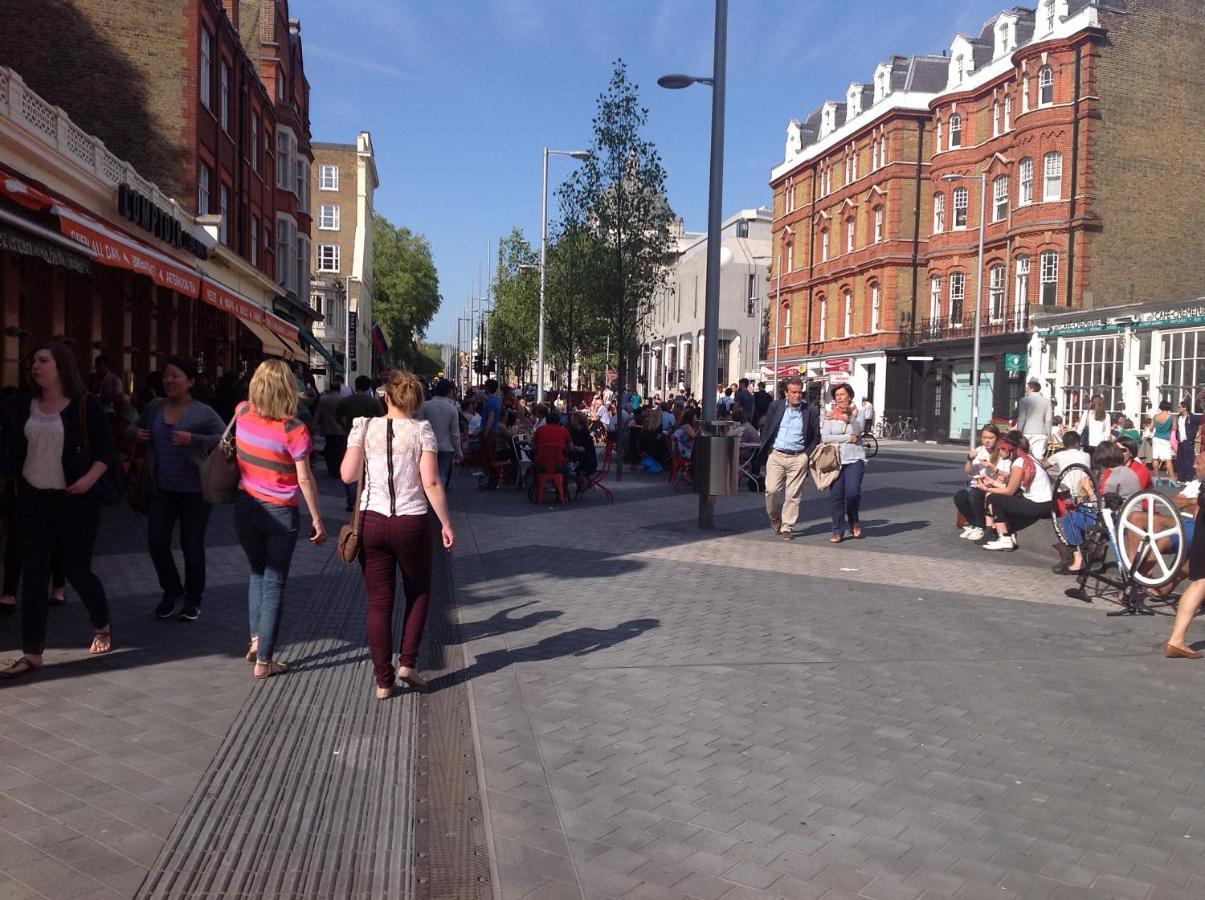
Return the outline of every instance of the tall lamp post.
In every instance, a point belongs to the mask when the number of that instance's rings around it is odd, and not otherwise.
[[[703,355],[703,394],[702,415],[704,428],[710,431],[716,415],[716,389],[718,373],[718,353],[721,232],[726,81],[727,0],[716,0],[712,75],[708,77],[674,74],[665,75],[657,80],[662,88],[681,89],[696,83],[712,86],[708,228]],[[714,528],[715,496],[711,494],[709,485],[700,485],[698,527],[707,529]]]
[[[582,161],[590,158],[591,154],[587,151],[571,151],[555,150],[544,147],[543,152],[541,214],[541,228],[539,310],[538,345],[537,380],[537,402],[542,402],[544,397],[545,353],[545,305],[547,237],[548,215],[547,211],[548,175],[548,161],[550,156],[563,156]]]
[[[982,294],[984,259],[986,188],[987,172],[981,172],[978,177],[981,185],[979,226],[976,298],[973,329],[972,398],[969,447],[973,450],[976,446],[979,418],[979,400]],[[953,182],[969,180],[974,176],[958,174],[949,174],[942,176],[942,181]]]

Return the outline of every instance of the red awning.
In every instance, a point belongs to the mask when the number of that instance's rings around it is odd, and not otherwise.
[[[777,378],[785,378],[802,375],[805,368],[803,362],[794,362],[790,363],[780,363],[777,372]],[[762,373],[767,377],[775,376],[775,371],[772,366],[762,366]]]
[[[37,211],[48,209],[54,202],[52,197],[30,186],[16,177],[5,174],[0,181],[0,194],[18,204],[30,210]]]
[[[235,290],[205,279],[200,289],[200,300],[239,318],[248,323],[265,328],[279,337],[296,344],[299,340],[299,328],[259,306]]]

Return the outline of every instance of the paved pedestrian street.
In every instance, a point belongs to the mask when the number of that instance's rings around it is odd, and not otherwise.
[[[642,473],[626,473],[612,505],[595,493],[572,505],[534,507],[512,488],[480,493],[460,474],[451,493],[459,546],[438,573],[423,665],[431,690],[373,701],[358,570],[334,561],[331,549],[299,545],[288,591],[280,656],[295,665],[289,675],[253,685],[245,661],[245,564],[225,510],[216,510],[210,536],[210,585],[202,618],[193,624],[152,620],[157,591],[137,516],[110,509],[96,567],[113,597],[115,654],[86,660],[87,623],[76,598],[53,613],[46,670],[0,690],[0,898],[199,897],[813,898],[1050,897],[1205,897],[1204,667],[1162,658],[1169,618],[1105,618],[1106,607],[1063,598],[1068,581],[1049,574],[1051,531],[1044,522],[1022,533],[1020,553],[991,554],[955,537],[950,496],[962,481],[956,450],[888,444],[866,471],[862,541],[828,545],[827,499],[808,489],[796,541],[784,544],[768,529],[759,494],[720,498],[715,532],[696,529],[697,497]],[[0,648],[19,647],[19,619],[0,619]],[[325,483],[328,529],[343,518],[340,496]]]

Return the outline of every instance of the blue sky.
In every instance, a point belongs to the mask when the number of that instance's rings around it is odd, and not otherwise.
[[[706,227],[710,90],[700,87],[671,92],[656,87],[656,77],[667,72],[708,73],[711,65],[714,6],[710,0],[290,0],[290,15],[301,20],[315,141],[351,141],[360,129],[372,132],[381,184],[375,205],[388,219],[425,235],[431,243],[445,302],[426,335],[433,342],[452,342],[468,296],[476,291],[479,266],[486,267],[488,246],[517,225],[539,244],[541,148],[575,149],[589,146],[596,97],[608,83],[614,59],[622,56],[650,114],[646,133],[657,145],[667,169],[669,202],[692,231]],[[894,53],[942,52],[958,31],[977,32],[985,20],[1011,4],[989,0],[730,0],[724,212],[769,203],[768,172],[782,158],[786,124],[829,98],[841,98],[850,81],[869,81],[877,62]],[[556,210],[552,191],[574,163],[554,158],[550,164],[550,214]]]

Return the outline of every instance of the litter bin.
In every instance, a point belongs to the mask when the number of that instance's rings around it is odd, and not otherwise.
[[[692,452],[691,466],[697,493],[709,496],[733,495],[738,493],[740,436],[728,433],[734,423],[715,421],[704,426],[704,433],[696,438]]]

